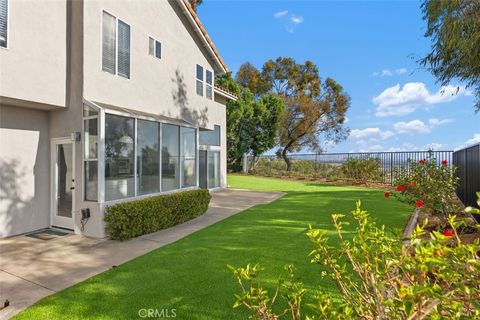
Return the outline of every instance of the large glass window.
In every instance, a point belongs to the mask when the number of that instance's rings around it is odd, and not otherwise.
[[[141,195],[152,193],[159,192],[159,158],[160,154],[159,149],[159,123],[150,121],[138,120],[137,123],[138,126],[137,131],[138,136],[137,141],[137,160],[138,194]]]
[[[114,200],[135,196],[134,183],[134,152],[135,136],[134,119],[115,115],[107,114],[105,118],[105,201]]]
[[[182,127],[183,151],[183,178],[182,187],[187,187],[196,186],[196,131],[192,128]]]
[[[200,145],[219,146],[220,146],[221,127],[218,125],[214,125],[214,130],[201,130],[199,133],[199,139]]]
[[[166,124],[162,124],[162,150],[161,154],[162,158],[162,191],[167,191],[181,188],[180,187],[180,127],[175,125]]]
[[[208,188],[215,188],[220,187],[220,152],[210,152],[209,150],[208,155],[207,163],[208,169]]]

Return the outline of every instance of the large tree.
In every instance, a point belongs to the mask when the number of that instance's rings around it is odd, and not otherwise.
[[[257,99],[253,93],[247,88],[241,86],[233,80],[230,73],[216,77],[216,83],[232,92],[236,93],[239,98],[235,101],[228,101],[227,106],[227,162],[230,169],[235,171],[240,170],[242,165],[241,161],[244,154],[251,154],[254,158],[277,145],[277,133],[281,116],[284,109],[283,100],[275,94],[267,94],[262,96]]]
[[[480,0],[425,0],[422,5],[424,19],[427,23],[427,29],[425,36],[431,38],[432,42],[431,51],[420,61],[423,66],[427,67],[440,82],[445,85],[456,79],[465,82],[468,87],[475,88],[477,99],[475,106],[477,112],[480,111]]]
[[[344,127],[345,115],[350,105],[350,98],[340,85],[329,77],[323,83],[320,78],[317,66],[312,61],[307,61],[303,64],[296,63],[294,59],[280,57],[274,61],[270,60],[265,63],[262,69],[262,76],[271,83],[274,91],[285,101],[285,112],[283,113],[279,129],[279,144],[281,148],[278,153],[285,161],[287,165],[287,171],[291,171],[291,163],[287,153],[301,150],[305,148],[312,150],[321,150],[319,140],[335,142],[345,139],[348,134],[348,129]]]
[[[259,97],[264,94],[270,91],[272,85],[261,73],[258,69],[249,62],[244,62],[240,67],[235,77],[236,82],[242,86],[249,89],[255,96]]]

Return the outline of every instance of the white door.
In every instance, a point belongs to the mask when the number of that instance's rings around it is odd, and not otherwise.
[[[73,214],[74,194],[75,183],[74,179],[75,175],[74,160],[74,147],[73,142],[69,139],[56,139],[52,141],[52,195],[52,218],[51,222],[52,226],[65,228],[73,230],[74,226]]]

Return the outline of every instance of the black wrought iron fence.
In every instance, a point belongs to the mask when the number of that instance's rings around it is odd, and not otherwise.
[[[457,189],[457,194],[461,201],[467,206],[477,206],[476,199],[476,192],[480,192],[480,144],[477,144],[464,149],[458,150],[453,153],[453,162],[457,169],[456,174],[459,179],[459,183]]]
[[[345,179],[343,164],[348,163],[353,159],[362,160],[371,159],[378,163],[378,174],[374,180],[386,184],[393,184],[398,174],[410,171],[409,160],[418,161],[427,158],[430,151],[410,151],[408,152],[380,152],[358,153],[330,153],[308,154],[293,154],[289,156],[292,166],[290,172],[285,171],[287,167],[284,160],[274,155],[265,155],[255,158],[248,156],[244,165],[244,170],[254,174],[273,176],[283,176],[287,175],[318,179],[334,180]],[[449,164],[452,163],[452,151],[431,151],[440,165],[442,160],[447,160]]]

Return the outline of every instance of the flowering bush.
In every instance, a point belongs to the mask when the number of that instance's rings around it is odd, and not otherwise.
[[[463,244],[458,236],[457,229],[463,222],[456,220],[455,216],[449,216],[450,229],[443,234],[436,232],[430,234],[431,240],[421,240],[424,233],[423,228],[418,226],[414,233],[409,246],[387,233],[384,226],[378,227],[357,202],[357,209],[352,212],[356,230],[352,240],[347,240],[343,228],[348,223],[343,215],[333,215],[332,220],[340,241],[340,248],[330,246],[331,241],[324,230],[310,228],[307,234],[315,247],[310,254],[312,263],[319,264],[323,269],[320,276],[330,278],[336,285],[342,297],[338,298],[321,290],[309,297],[315,302],[309,306],[317,319],[480,319],[480,244],[478,239],[472,244]],[[314,319],[308,316],[302,318],[301,311],[306,312],[301,308],[302,298],[312,294],[294,277],[292,267],[287,267],[288,274],[285,280],[281,280],[274,294],[270,296],[266,289],[262,287],[259,276],[262,269],[258,265],[251,267],[233,269],[242,291],[241,295],[236,296],[237,300],[234,307],[245,307],[251,312],[251,319],[273,320],[286,317],[297,320],[304,318]]]
[[[420,207],[424,206],[434,214],[441,214],[446,215],[455,211],[457,202],[455,195],[455,191],[458,179],[455,175],[455,167],[449,166],[447,160],[442,160],[440,166],[431,153],[427,158],[417,162],[409,161],[410,171],[399,173],[395,182],[395,198],[401,201]]]

